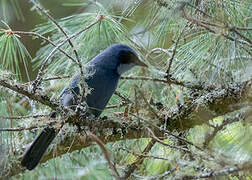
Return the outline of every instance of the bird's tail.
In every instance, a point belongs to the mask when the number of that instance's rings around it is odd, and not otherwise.
[[[31,170],[35,168],[39,162],[45,152],[50,144],[52,142],[56,135],[56,131],[55,128],[51,127],[47,127],[42,130],[42,131],[36,138],[24,155],[22,161],[21,160],[21,165],[25,167],[29,170]]]

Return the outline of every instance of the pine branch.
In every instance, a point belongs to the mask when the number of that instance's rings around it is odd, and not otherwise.
[[[216,108],[220,110],[216,115],[220,114],[224,114],[230,111],[229,106],[238,103],[246,102],[249,99],[242,99],[242,97],[246,97],[246,93],[251,92],[251,86],[252,80],[237,84],[230,84],[228,88],[214,90],[200,97],[193,99],[186,105],[177,110],[170,108],[170,112],[164,112],[170,115],[167,117],[170,122],[168,129],[182,129],[184,130],[192,127],[196,124],[202,124],[210,119],[202,119],[198,120],[193,117],[199,117],[198,113],[202,113],[201,108],[206,109],[205,107],[208,107],[213,110]],[[84,117],[79,117],[75,114],[66,116],[63,114],[65,121],[71,124],[78,124],[82,127],[87,127],[91,128],[94,127],[99,133],[99,139],[105,143],[127,139],[131,139],[149,137],[148,132],[144,131],[145,126],[152,128],[154,133],[157,137],[163,137],[164,133],[169,131],[160,129],[160,126],[153,125],[146,120],[141,122],[140,124],[136,121],[135,123],[129,122],[129,124],[122,123],[109,118],[97,119],[88,119]],[[83,137],[79,136],[77,137],[72,136],[65,139],[57,144],[57,156],[63,155],[63,154],[84,148],[90,145],[90,141],[82,142]],[[17,86],[12,86],[3,80],[0,80],[0,86],[13,90],[41,103],[47,105],[53,109],[58,109],[58,104],[51,102],[48,97],[46,99],[41,95],[35,95]],[[17,164],[13,164],[9,174],[5,174],[5,176],[11,176],[18,173],[22,170]],[[55,157],[54,151],[50,150],[43,158],[41,162],[45,162],[50,159]],[[108,128],[114,129],[112,134],[108,135],[107,132]],[[125,128],[127,129],[126,133],[122,137],[120,132]],[[17,157],[24,152],[15,152]],[[136,165],[132,165],[131,171],[133,171]],[[71,143],[74,137],[76,143]],[[139,159],[140,164],[144,159]],[[219,103],[221,103],[221,108],[219,108]],[[157,120],[157,123],[163,124],[162,123]],[[71,149],[65,148],[63,147],[71,147]],[[180,127],[182,123],[184,127]],[[14,161],[17,163],[20,161]],[[129,175],[133,172],[129,173]]]
[[[83,29],[75,33],[67,38],[62,42],[59,44],[54,48],[43,62],[41,68],[39,70],[38,74],[36,78],[33,82],[33,87],[32,91],[35,93],[38,87],[41,83],[43,79],[42,77],[46,68],[47,68],[48,64],[48,62],[58,49],[62,47],[65,43],[74,38],[78,36],[89,29],[96,24],[104,19],[104,16],[100,15],[96,20],[91,23]]]
[[[180,7],[182,11],[182,16],[190,22],[197,25],[202,27],[206,29],[207,30],[212,33],[217,34],[216,30],[210,26],[213,26],[213,24],[207,24],[204,22],[200,20],[195,19],[192,17],[188,15],[187,14],[185,10],[185,6],[189,4],[187,3],[182,3],[181,7]],[[234,38],[224,33],[220,34],[227,39],[228,39],[232,41],[238,42],[238,43],[246,45],[250,47],[252,47],[252,44],[250,40],[248,41],[247,42],[248,38],[245,38],[245,42],[244,40],[237,39],[239,38]],[[240,36],[244,38],[246,36],[239,34],[241,33],[238,33]],[[234,32],[234,29],[230,29],[228,30],[233,30]]]
[[[49,43],[55,47],[57,46],[56,44],[49,39],[35,32],[31,32],[17,31],[7,30],[1,29],[4,31],[6,32],[4,33],[11,34],[16,34],[21,35],[34,36],[40,38],[40,39],[45,41]],[[60,48],[57,49],[67,57],[73,61],[73,62],[77,63],[75,59],[66,52]]]
[[[59,105],[56,103],[51,101],[49,97],[48,96],[39,94],[31,93],[23,87],[22,87],[18,85],[12,85],[10,84],[5,80],[0,79],[0,86],[7,88],[22,95],[26,96],[31,99],[41,103],[42,104],[43,104],[53,109],[53,110],[57,110],[56,109]]]
[[[68,35],[67,34],[58,22],[43,8],[41,7],[39,3],[35,2],[34,0],[30,0],[30,2],[32,2],[37,9],[41,12],[54,24],[55,24],[58,29],[63,33],[66,38],[68,38]],[[82,65],[81,64],[80,59],[76,50],[74,47],[73,43],[72,43],[71,39],[68,39],[68,42],[69,44],[72,48],[76,57],[79,67],[80,67],[81,75],[83,75]]]

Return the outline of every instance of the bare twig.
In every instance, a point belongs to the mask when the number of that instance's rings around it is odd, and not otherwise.
[[[137,153],[131,150],[124,148],[118,148],[120,149],[128,152],[129,153],[133,154],[135,156],[141,156],[147,158],[159,159],[160,160],[170,161],[170,159],[165,158],[161,157],[148,155]]]
[[[194,19],[186,14],[185,9],[185,5],[188,3],[184,3],[182,7],[181,6],[182,12],[183,17],[189,21],[189,22],[193,22],[192,23],[205,28],[206,29],[210,32],[214,33],[214,34],[216,33],[214,29],[211,28],[204,23],[202,23],[202,22],[195,19]]]
[[[121,98],[121,99],[127,103],[133,103],[130,99],[122,95],[120,92],[116,91],[115,92],[114,94]]]
[[[110,159],[109,154],[103,142],[95,135],[93,133],[89,131],[88,134],[88,135],[91,139],[97,143],[101,149],[104,155],[104,156],[107,161],[109,166],[113,173],[114,177],[118,180],[122,179],[121,178],[115,166],[116,165],[113,165]]]
[[[240,30],[251,31],[252,29],[252,27],[234,27],[238,30]]]
[[[130,80],[143,80],[148,81],[159,82],[173,84],[185,87],[191,89],[203,90],[207,90],[207,91],[215,89],[215,87],[213,86],[205,86],[198,84],[194,84],[194,83],[178,81],[178,80],[172,78],[168,79],[162,79],[147,77],[121,77],[121,79]]]
[[[56,76],[48,78],[46,78],[42,81],[48,81],[61,79],[70,78],[73,76],[67,75],[63,76]]]
[[[43,115],[37,115],[23,116],[10,116],[12,117],[4,116],[0,116],[0,119],[6,119],[17,120],[31,118],[45,117],[50,115],[48,114],[43,114],[45,115],[41,114]]]
[[[151,125],[151,127],[155,127],[157,129],[161,132],[163,132],[170,136],[171,136],[183,142],[193,146],[199,150],[203,152],[204,152],[204,149],[203,149],[189,141],[183,138],[180,138],[182,137],[176,135],[169,131],[162,129],[156,125],[152,123],[149,122],[149,121],[139,117],[133,114],[132,115],[134,116],[141,119],[142,121],[146,122],[146,123]]]
[[[208,14],[197,7],[190,3],[187,3],[187,4],[202,14],[210,18],[214,18]]]
[[[148,130],[151,135],[152,138],[159,143],[170,148],[184,151],[188,153],[194,154],[189,150],[181,147],[175,146],[165,143],[162,141],[156,136],[155,135],[151,129],[147,127],[146,129]]]
[[[122,103],[115,105],[106,106],[106,109],[110,109],[119,108],[123,107],[129,104],[128,102],[122,102]]]
[[[241,166],[227,168],[220,170],[212,171],[207,173],[203,173],[198,175],[190,176],[186,176],[178,178],[179,179],[187,180],[190,179],[194,179],[207,178],[211,178],[224,175],[228,175],[239,171],[248,170],[252,170],[252,165],[250,164],[245,164],[243,165],[239,165]]]
[[[158,52],[162,52],[167,54],[172,53],[172,50],[160,48],[154,48],[146,54],[145,59],[146,59],[153,53]]]
[[[42,125],[36,125],[28,127],[13,128],[0,128],[0,133],[2,130],[2,132],[6,131],[15,132],[15,131],[17,132],[27,130],[39,129],[40,128],[49,126],[53,125],[57,123],[56,121],[53,121],[46,124]]]
[[[183,151],[190,154],[190,155],[197,156],[205,160],[213,160],[214,156],[206,151],[202,150],[202,151],[204,154],[204,155],[190,151],[191,150],[182,147],[170,145],[170,144],[165,143],[158,138],[151,129],[147,127],[146,129],[150,132],[152,138],[158,142],[159,143],[170,148],[171,148]]]
[[[3,131],[1,132],[8,131],[12,132],[15,131],[19,131],[28,130],[37,129],[40,127],[36,126],[32,126],[30,127],[26,127],[28,128],[23,127],[19,128],[0,128],[0,132]],[[42,127],[44,127],[43,125]]]
[[[138,165],[142,164],[143,160],[144,162],[145,157],[141,156],[139,156],[136,161],[131,164],[128,166],[126,172],[125,170],[125,174],[124,178],[126,179],[130,177],[133,172],[134,172]],[[155,144],[157,142],[153,139],[151,139],[151,140],[145,148],[143,152],[141,153],[143,154],[147,154]]]
[[[240,33],[236,27],[233,27],[229,29],[234,32],[246,41],[250,43],[251,45],[252,43],[252,41],[247,37],[241,33]]]
[[[187,27],[188,23],[186,25],[180,33],[175,43],[175,46],[172,52],[172,55],[168,62],[169,62],[168,68],[166,72],[167,74],[167,79],[169,79],[170,75],[169,75],[172,63],[175,56],[177,47],[180,39],[181,38],[183,33],[184,33],[185,28]]]
[[[213,126],[214,130],[211,133],[211,134],[207,136],[203,145],[205,147],[207,147],[210,142],[212,141],[219,131],[220,131],[226,126],[234,122],[238,121],[243,120],[245,119],[245,115],[248,111],[249,109],[247,108],[243,110],[237,110],[240,112],[234,112],[228,113],[228,114],[224,116],[224,119],[221,125],[214,127]]]
[[[131,175],[139,179],[152,180],[162,179],[166,176],[170,174],[174,171],[175,171],[175,169],[173,170],[164,172],[164,173],[158,175],[152,176],[142,176],[138,175],[135,173],[134,173]]]
[[[165,79],[161,79],[148,77],[120,77],[120,79],[131,80],[143,80],[148,81],[159,82],[165,83],[169,82]]]
[[[148,108],[149,108],[150,112],[152,112],[153,115],[157,117],[156,118],[162,121],[163,120],[153,108],[150,104],[146,99],[142,91],[138,88],[138,91],[141,97],[144,101]]]
[[[131,103],[133,103],[130,99],[122,95],[120,92],[116,91],[115,92],[114,94],[121,98],[123,100],[120,104],[114,105],[106,106],[106,109],[120,108],[127,105]]]
[[[169,131],[165,130],[163,130],[164,132],[173,137],[174,137],[179,140],[190,145],[191,145],[201,151],[204,152],[204,151],[205,150],[200,147],[185,139],[178,136],[174,134]]]

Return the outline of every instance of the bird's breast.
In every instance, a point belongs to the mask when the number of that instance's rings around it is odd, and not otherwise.
[[[91,88],[91,93],[87,95],[86,100],[87,100],[87,104],[89,107],[90,112],[96,116],[98,116],[101,114],[109,100],[115,91],[116,88],[118,83],[119,77],[119,75],[114,71],[106,69],[96,69],[94,73],[88,78],[86,80],[87,85]]]

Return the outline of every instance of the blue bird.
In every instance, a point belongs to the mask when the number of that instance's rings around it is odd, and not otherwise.
[[[120,44],[116,44],[109,47],[99,54],[88,63],[86,67],[86,72],[91,75],[85,78],[85,82],[86,82],[89,88],[91,88],[91,93],[86,96],[86,101],[88,112],[88,114],[92,114],[96,117],[99,117],[102,112],[105,108],[109,100],[115,91],[120,77],[121,75],[131,69],[135,66],[140,66],[147,67],[147,65],[139,60],[137,53],[133,49],[126,45]],[[42,131],[36,138],[24,155],[20,164],[30,170],[34,169],[36,167],[46,150],[57,134],[55,128],[51,127],[45,127]],[[68,107],[74,108],[78,103],[77,103],[80,97],[80,75],[76,75],[73,79],[69,86],[66,87],[62,92],[60,96],[60,101],[63,106]]]

